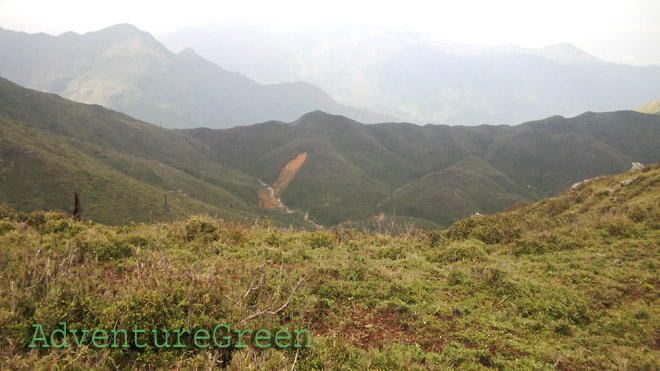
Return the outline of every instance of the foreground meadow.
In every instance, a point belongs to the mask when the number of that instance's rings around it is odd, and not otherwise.
[[[245,226],[197,215],[184,221],[151,225],[136,224],[120,227],[73,221],[69,216],[51,212],[18,213],[6,206],[0,207],[0,363],[3,367],[23,369],[229,368],[234,369],[562,369],[660,370],[660,166],[652,165],[640,170],[610,177],[598,177],[536,204],[520,204],[506,212],[463,219],[444,231],[424,231],[409,224],[396,230],[381,226],[379,234],[341,225],[329,230],[303,231],[270,225],[267,219]],[[92,335],[98,328],[111,335],[124,328],[129,333],[127,342]],[[295,341],[303,329],[311,335],[311,343]],[[146,329],[136,343],[130,330]],[[62,340],[62,321],[68,330],[66,348]],[[194,337],[199,329],[207,329],[210,337]],[[220,324],[224,324],[215,340],[212,331]]]

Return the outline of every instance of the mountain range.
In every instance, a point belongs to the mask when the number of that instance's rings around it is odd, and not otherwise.
[[[206,214],[232,220],[245,222],[265,215],[286,224],[307,225],[302,219],[278,210],[260,210],[255,200],[261,186],[255,178],[223,165],[217,159],[217,155],[202,143],[182,133],[139,121],[123,114],[99,106],[72,102],[55,95],[23,88],[5,79],[0,79],[0,203],[7,203],[25,211],[39,209],[69,211],[73,209],[73,190],[82,194],[83,218],[116,225],[127,224],[131,221],[148,222],[180,219],[192,214]]]
[[[493,213],[520,201],[536,200],[555,193],[577,181],[604,174],[618,173],[629,169],[632,162],[660,163],[660,115],[626,111],[603,113],[588,112],[573,118],[556,116],[515,126],[454,126],[393,123],[366,125],[344,117],[315,110],[290,123],[275,121],[226,129],[201,128],[181,130],[165,129],[98,106],[72,102],[55,95],[34,91],[0,78],[0,200],[24,212],[39,209],[71,210],[74,189],[82,193],[86,218],[118,225],[129,221],[172,220],[194,213],[205,213],[232,220],[247,220],[267,216],[277,223],[311,226],[314,222],[329,226],[348,221],[359,222],[370,221],[383,213],[431,227],[449,226],[456,219],[476,213]],[[280,199],[286,208],[260,208],[260,195],[269,187],[275,189],[271,195]]]
[[[83,103],[98,104],[168,128],[183,128],[202,127],[223,128],[275,119],[291,121],[307,112],[318,109],[351,117],[366,122],[397,121],[394,116],[378,114],[339,104],[318,87],[302,82],[292,82],[273,84],[260,84],[240,74],[226,70],[196,54],[191,48],[173,54],[151,35],[128,24],[120,24],[102,30],[81,35],[71,32],[56,37],[45,34],[30,34],[0,29],[0,76],[32,89],[57,94],[69,99]]]
[[[595,176],[622,172],[630,168],[632,162],[652,163],[660,161],[660,116],[628,111],[605,113],[586,113],[570,119],[556,116],[515,126],[482,126],[474,127],[437,125],[389,124],[365,125],[346,118],[317,111],[305,115],[291,123],[273,122],[221,130],[192,129],[185,132],[204,143],[217,153],[222,163],[271,183],[275,182],[282,166],[302,152],[306,153],[306,160],[281,197],[285,204],[308,212],[315,220],[331,225],[347,220],[363,220],[379,212],[413,218],[447,227],[456,219],[476,213],[490,213],[501,210],[519,201],[534,200],[553,195],[575,182]]]
[[[587,111],[611,111],[633,109],[660,96],[660,66],[637,67],[603,61],[570,44],[561,44],[534,49],[508,45],[496,47],[473,46],[449,42],[420,33],[391,31],[383,28],[360,26],[335,28],[327,26],[312,28],[301,31],[276,30],[257,26],[223,25],[183,30],[160,38],[173,51],[193,46],[200,54],[221,65],[240,72],[259,81],[275,82],[279,81],[302,80],[319,86],[340,102],[394,115],[410,122],[464,125],[495,124],[511,125],[553,115],[574,116]]]

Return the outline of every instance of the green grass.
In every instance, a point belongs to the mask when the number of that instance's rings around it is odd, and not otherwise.
[[[313,232],[277,228],[268,223],[244,225],[207,217],[192,217],[184,221],[115,227],[75,221],[54,212],[22,214],[2,205],[0,214],[0,361],[5,367],[38,369],[63,368],[205,368],[227,366],[231,369],[290,369],[295,361],[296,369],[565,369],[654,370],[660,368],[660,164],[639,171],[595,179],[535,204],[520,204],[506,212],[460,220],[444,231],[423,231],[410,226],[393,234],[367,233],[345,226]],[[71,328],[208,328],[222,322],[253,329],[310,329],[314,347],[305,349],[286,348],[168,349],[97,349],[89,346],[60,349],[29,349],[34,323],[41,323],[49,333],[65,320]],[[288,301],[280,312],[249,317],[263,309],[278,309]]]

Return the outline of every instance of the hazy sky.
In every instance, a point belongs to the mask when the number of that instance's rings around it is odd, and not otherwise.
[[[422,31],[446,40],[485,45],[516,44],[525,47],[537,47],[566,42],[573,44],[602,59],[635,65],[660,64],[660,1],[656,0],[494,0],[481,0],[427,1],[415,0],[395,1],[379,0],[373,1],[343,0],[325,1],[301,0],[165,1],[118,0],[106,1],[74,0],[0,0],[0,27],[17,31],[42,32],[57,35],[67,31],[82,33],[97,30],[118,23],[131,23],[157,37],[185,27],[217,23],[246,22],[293,29],[319,25],[344,24],[359,24],[383,26],[398,30]]]

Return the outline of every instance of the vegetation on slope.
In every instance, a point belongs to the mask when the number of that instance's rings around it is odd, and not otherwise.
[[[126,224],[130,222],[165,221],[184,219],[191,214],[206,213],[233,220],[242,220],[268,215],[276,222],[298,225],[307,225],[300,217],[275,210],[267,211],[259,210],[256,194],[261,186],[256,178],[219,163],[216,154],[200,141],[176,131],[164,129],[98,106],[75,103],[57,96],[23,88],[0,78],[0,200],[23,212],[43,209],[50,210],[71,210],[73,190],[78,189],[82,196],[84,218],[111,224]]]
[[[423,226],[447,227],[454,221],[475,213],[496,213],[520,200],[534,201],[548,196],[581,179],[629,170],[631,162],[652,163],[660,161],[660,116],[627,111],[607,113],[587,113],[571,119],[555,117],[514,126],[449,127],[432,125],[392,124],[364,125],[350,119],[315,111],[291,123],[272,122],[223,130],[197,129],[182,131],[164,129],[97,106],[75,103],[57,96],[29,90],[0,78],[0,181],[0,200],[24,212],[40,209],[69,210],[72,190],[81,189],[86,217],[105,223],[122,224],[131,219],[144,222],[180,219],[187,212],[206,213],[234,220],[268,215],[276,223],[310,226],[303,218],[305,211],[313,221],[329,227],[347,221],[367,223],[380,212],[418,221]],[[279,196],[284,204],[301,213],[259,209],[258,193],[269,195],[259,180],[273,185],[287,163],[302,153],[307,153],[305,161]],[[172,204],[165,208],[165,195]]]
[[[462,219],[445,231],[425,232],[410,228],[397,235],[371,234],[340,226],[328,231],[304,232],[273,227],[265,220],[257,225],[239,225],[205,217],[193,217],[186,221],[113,227],[73,221],[64,215],[46,212],[21,214],[2,206],[0,213],[0,355],[0,363],[10,368],[50,369],[57,366],[70,368],[191,367],[228,366],[232,369],[298,369],[617,369],[654,370],[660,367],[660,165],[651,165],[641,170],[582,182],[556,196],[534,204],[520,204],[508,212]],[[97,348],[87,343],[67,348],[28,348],[39,323],[48,335],[65,321],[70,329],[186,329],[211,328],[223,322],[240,329],[267,329],[273,334],[282,329],[310,329],[313,347],[259,348],[250,340],[246,348],[193,347],[191,339],[182,339],[187,348]]]
[[[514,126],[453,127],[437,125],[387,124],[363,125],[347,118],[314,111],[291,123],[272,122],[223,130],[193,129],[185,132],[207,145],[223,163],[272,184],[285,164],[300,153],[307,152],[306,161],[282,195],[283,202],[292,207],[309,212],[311,218],[329,227],[345,221],[364,221],[381,212],[414,218],[442,227],[448,227],[453,221],[473,214],[500,211],[520,200],[534,201],[554,195],[576,181],[604,174],[615,174],[630,169],[632,162],[651,163],[660,162],[660,116],[627,111],[604,113],[588,113],[572,118],[554,117]]]

